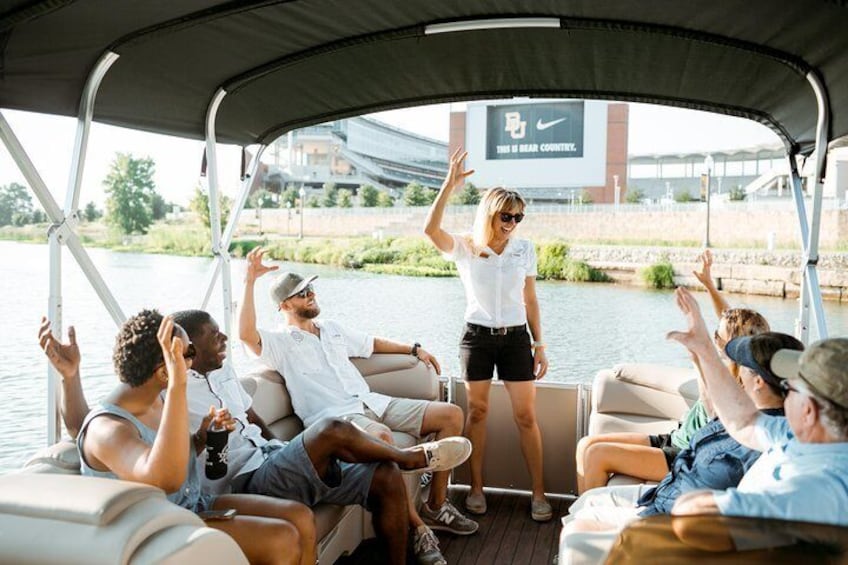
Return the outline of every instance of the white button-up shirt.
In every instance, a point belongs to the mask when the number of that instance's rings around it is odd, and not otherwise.
[[[350,414],[363,414],[365,405],[381,417],[391,400],[388,396],[372,392],[364,378],[350,361],[349,357],[370,357],[374,349],[374,338],[364,333],[348,329],[334,321],[314,321],[320,332],[320,337],[290,325],[279,331],[259,331],[262,342],[260,360],[283,375],[295,412],[307,427],[324,417],[339,417]]]
[[[523,292],[527,277],[537,275],[537,261],[534,245],[529,240],[510,238],[503,252],[499,255],[487,247],[483,249],[487,257],[475,256],[465,236],[452,234],[454,244],[452,252],[444,254],[446,259],[454,261],[466,293],[467,304],[464,321],[486,327],[497,328],[523,325],[527,323],[527,318]]]
[[[230,482],[237,476],[257,469],[265,461],[261,448],[269,442],[262,437],[260,428],[247,420],[247,410],[252,406],[252,399],[242,386],[230,364],[226,363],[222,368],[211,372],[205,376],[191,369],[187,373],[187,397],[191,432],[197,431],[204,417],[208,414],[210,406],[217,408],[227,408],[232,416],[237,422],[235,430],[228,435],[228,465],[226,475],[220,479],[210,480],[205,477],[206,450],[201,451],[197,458],[203,483],[203,492],[222,493],[229,492]]]

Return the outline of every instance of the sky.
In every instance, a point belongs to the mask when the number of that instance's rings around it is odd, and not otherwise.
[[[81,207],[92,200],[101,208],[104,198],[102,183],[116,152],[130,153],[137,157],[151,156],[156,164],[155,180],[158,192],[168,201],[186,205],[198,183],[203,150],[202,142],[142,132],[94,123],[91,131],[88,156],[80,198]],[[630,104],[628,149],[631,154],[711,151],[779,143],[777,136],[766,127],[747,120],[689,110],[641,104]],[[4,114],[59,204],[63,205],[76,126],[76,119],[4,110]],[[441,104],[379,113],[370,115],[394,126],[447,142],[450,109],[464,110],[464,104]],[[219,171],[223,193],[233,196],[238,192],[240,166],[239,149],[233,146],[219,146]],[[0,185],[16,182],[26,185],[25,180],[4,145],[0,144]]]

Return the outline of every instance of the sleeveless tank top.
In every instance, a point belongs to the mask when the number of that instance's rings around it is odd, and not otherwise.
[[[91,468],[87,463],[84,456],[82,447],[88,425],[94,418],[107,414],[127,420],[137,429],[143,442],[152,446],[157,434],[156,430],[149,428],[130,413],[117,405],[104,402],[98,407],[91,410],[84,420],[77,438],[77,447],[79,452],[81,467],[81,475],[117,479],[116,475],[110,471],[101,471]],[[194,450],[190,441],[188,470],[186,479],[178,490],[167,495],[169,501],[194,512],[198,512],[210,508],[214,496],[201,494],[200,481]]]

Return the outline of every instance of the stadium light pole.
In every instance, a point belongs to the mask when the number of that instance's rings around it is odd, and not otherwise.
[[[706,169],[706,193],[705,197],[706,203],[706,224],[704,242],[704,248],[710,248],[710,204],[711,182],[711,177],[714,164],[714,158],[709,154],[707,154],[704,161],[704,165]]]
[[[300,202],[300,222],[299,235],[298,239],[302,240],[304,236],[304,203],[306,192],[302,185],[299,190]]]

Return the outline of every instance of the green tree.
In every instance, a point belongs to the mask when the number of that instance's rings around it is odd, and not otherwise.
[[[130,154],[118,153],[112,162],[109,173],[104,181],[105,191],[108,196],[106,202],[108,222],[117,226],[123,234],[146,233],[153,220],[152,213],[152,202],[155,191],[155,184],[153,180],[155,165],[151,158],[135,158]]]
[[[426,188],[418,182],[413,181],[405,187],[403,197],[404,204],[408,206],[426,206],[431,204],[434,198],[435,194],[429,194],[433,192]]]
[[[379,191],[371,184],[360,186],[358,193],[360,206],[365,207],[375,207],[378,203]]]
[[[345,189],[340,189],[338,196],[338,206],[341,208],[351,208],[353,205],[353,195],[351,190]]]
[[[461,191],[454,193],[451,200],[454,204],[465,205],[475,205],[479,203],[481,199],[480,192],[473,183],[466,183]]]
[[[306,200],[306,207],[313,208],[320,208],[322,204],[321,199],[316,195],[311,195]]]
[[[280,199],[280,208],[287,208],[287,203],[291,203],[291,208],[297,207],[299,196],[298,191],[293,184],[289,184],[281,194]]]
[[[97,208],[95,203],[92,201],[85,205],[83,212],[83,218],[88,222],[93,222],[97,220],[102,216],[102,212]]]
[[[9,225],[25,219],[24,223],[29,223],[33,208],[31,198],[26,188],[22,184],[14,183],[0,187],[0,226]]]
[[[628,190],[625,197],[625,202],[632,204],[637,204],[641,203],[644,199],[645,195],[644,191],[639,189],[634,189],[632,190]]]
[[[272,193],[265,189],[258,189],[248,200],[248,204],[247,208],[275,208],[276,204]]]
[[[383,191],[379,191],[377,198],[377,207],[389,208],[394,206],[394,200],[391,195],[387,192]]]
[[[197,214],[206,228],[211,228],[211,222],[210,215],[208,194],[196,186],[194,194],[188,207]],[[221,213],[221,218],[222,230],[228,220],[232,205],[232,201],[225,195],[219,193],[219,205]]]
[[[151,198],[151,216],[154,221],[161,220],[165,218],[169,207],[168,203],[164,199],[159,193],[154,192]]]
[[[338,190],[334,183],[325,183],[323,186],[323,196],[322,203],[323,207],[334,207],[338,206]]]
[[[591,192],[585,189],[581,193],[579,199],[580,204],[590,204],[594,203]]]

